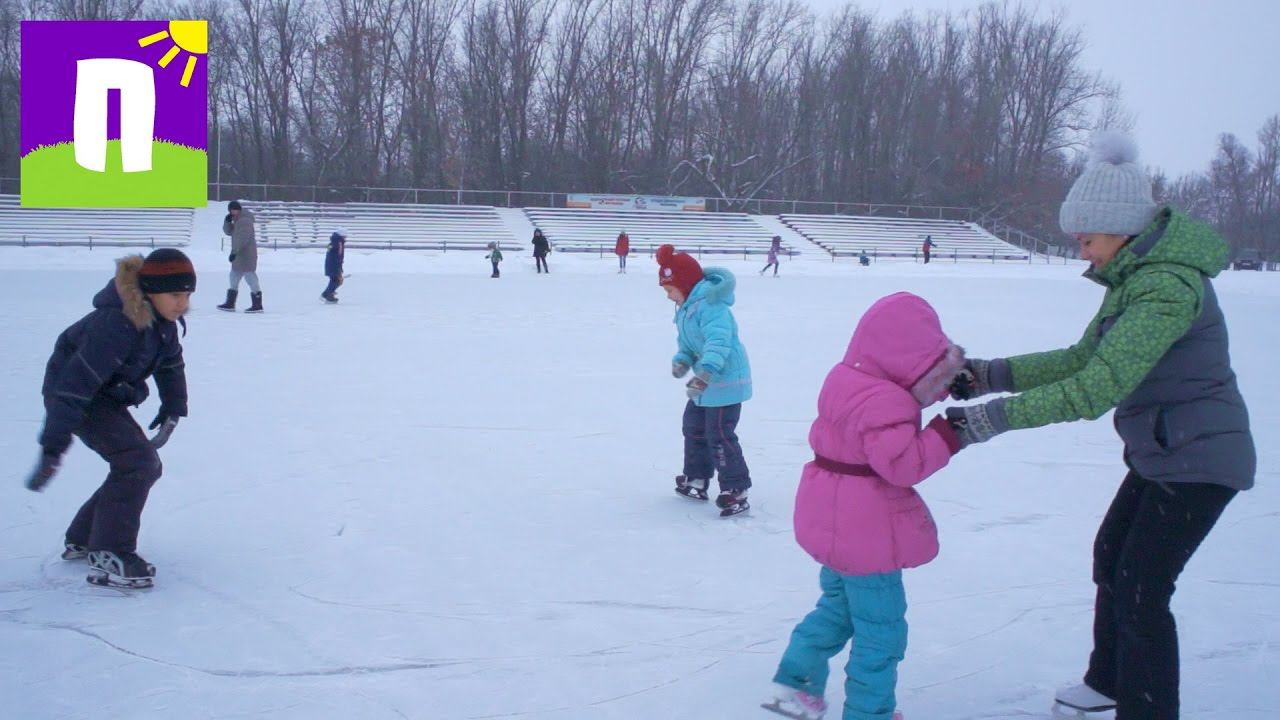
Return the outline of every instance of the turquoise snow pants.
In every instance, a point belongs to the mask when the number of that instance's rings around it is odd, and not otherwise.
[[[846,667],[844,720],[890,720],[896,706],[897,665],[903,659],[907,643],[906,600],[900,571],[862,576],[843,575],[824,566],[819,574],[822,593],[816,607],[795,627],[774,679],[778,683],[820,696],[824,694],[829,672],[828,661],[852,639],[852,650]]]

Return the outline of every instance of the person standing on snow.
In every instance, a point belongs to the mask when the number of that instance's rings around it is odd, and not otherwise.
[[[152,485],[161,477],[162,466],[157,453],[188,411],[185,369],[178,329],[196,286],[196,275],[189,258],[176,248],[155,250],[148,257],[132,256],[118,260],[115,278],[93,298],[94,310],[61,333],[47,364],[42,391],[47,416],[39,440],[42,449],[40,462],[26,482],[28,489],[41,492],[57,472],[74,435],[110,464],[106,480],[78,511],[65,532],[63,560],[88,559],[91,583],[128,588],[151,587],[156,569],[136,553],[141,515]],[[149,440],[127,409],[141,404],[149,397],[147,378],[154,376],[162,406],[149,428],[159,432]]]
[[[1227,327],[1211,281],[1227,264],[1228,246],[1214,230],[1171,207],[1157,207],[1131,139],[1106,133],[1095,139],[1092,161],[1073,185],[1060,210],[1060,226],[1080,243],[1081,257],[1092,264],[1085,276],[1107,289],[1100,308],[1078,343],[1066,349],[994,360],[969,360],[952,389],[957,400],[1004,392],[1016,395],[947,411],[964,444],[984,442],[1003,432],[1100,417],[1113,409],[1128,471],[1103,521],[1094,544],[1093,578],[1096,588],[1092,653],[1082,683],[1057,692],[1058,704],[1087,711],[1116,710],[1116,720],[1174,720],[1179,717],[1179,659],[1177,633],[1170,605],[1178,576],[1234,496],[1254,486],[1256,455],[1246,406],[1230,363]]]
[[[339,228],[331,234],[329,246],[326,253],[325,262],[325,275],[329,278],[329,283],[321,296],[327,303],[334,304],[338,302],[336,290],[343,282],[343,276],[346,234],[346,229]]]
[[[621,231],[617,237],[615,244],[614,252],[617,256],[619,261],[619,274],[626,274],[627,258],[630,252],[630,242],[629,237],[625,231]]]
[[[898,293],[875,302],[858,323],[843,360],[829,372],[818,398],[818,415],[808,435],[815,459],[804,466],[795,501],[794,523],[796,540],[820,565],[821,594],[817,607],[796,626],[774,677],[775,691],[764,707],[792,718],[816,720],[826,713],[825,691],[829,659],[854,640],[846,670],[844,719],[895,718],[897,669],[907,646],[906,600],[901,570],[926,564],[938,554],[937,526],[915,486],[946,466],[960,447],[957,434],[941,414],[922,429],[921,410],[945,398],[951,381],[964,364],[964,351],[949,341],[932,306],[914,294]]]
[[[676,492],[691,499],[705,501],[711,478],[718,474],[720,491],[715,503],[726,518],[749,510],[747,495],[752,481],[735,431],[743,403],[752,396],[750,364],[731,310],[736,280],[726,268],[702,268],[697,260],[668,244],[660,247],[656,256],[659,266],[659,284],[676,305],[677,351],[672,361],[672,375],[679,380],[693,370],[694,376],[686,385],[687,400],[682,422],[684,441],[684,472],[676,478]]]
[[[499,264],[503,261],[503,255],[497,242],[490,242],[488,245],[489,253],[484,258],[491,260],[492,270],[491,278],[500,278]]]
[[[931,260],[931,256],[932,248],[937,247],[936,243],[932,242],[931,235],[927,235],[922,245],[923,260],[925,264],[929,264]]]
[[[255,227],[255,219],[253,213],[243,208],[238,200],[232,200],[228,205],[228,211],[223,224],[223,233],[231,238],[231,249],[228,260],[231,264],[230,285],[225,302],[216,308],[234,313],[241,278],[247,281],[251,291],[251,305],[245,313],[263,313],[262,294],[256,270],[257,266],[257,251]]]
[[[548,240],[541,229],[536,229],[532,239],[533,251],[533,255],[535,259],[538,274],[545,272],[549,275],[549,267],[547,266],[546,257],[550,250],[550,244]]]
[[[778,257],[780,250],[780,244],[781,240],[780,236],[775,235],[772,239],[771,245],[768,252],[767,263],[759,272],[762,276],[771,266],[773,269],[773,276],[777,278],[779,265]]]

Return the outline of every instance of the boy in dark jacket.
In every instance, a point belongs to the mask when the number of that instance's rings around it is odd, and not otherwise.
[[[94,310],[65,330],[59,337],[47,365],[42,391],[47,415],[39,440],[42,450],[40,462],[27,481],[27,488],[40,492],[57,471],[74,435],[110,463],[110,471],[104,483],[82,506],[66,531],[63,559],[89,558],[91,583],[129,588],[150,587],[156,569],[135,553],[140,519],[150,489],[163,471],[157,452],[187,412],[187,391],[178,329],[197,281],[192,263],[180,250],[160,248],[146,258],[131,256],[118,260],[115,278],[93,298]],[[153,439],[148,439],[127,408],[140,405],[148,396],[147,378],[154,375],[162,406],[149,429],[160,429]]]
[[[329,283],[321,297],[328,303],[332,304],[337,303],[336,290],[343,282],[343,269],[346,235],[346,231],[340,227],[331,235],[329,247],[325,259],[325,274],[329,279]]]

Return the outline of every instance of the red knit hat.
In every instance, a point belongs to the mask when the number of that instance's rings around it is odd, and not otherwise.
[[[685,297],[689,296],[695,286],[703,277],[703,271],[698,261],[688,254],[681,252],[676,252],[673,246],[669,244],[664,244],[657,251],[656,258],[660,266],[659,273],[659,286],[672,285],[679,289]]]

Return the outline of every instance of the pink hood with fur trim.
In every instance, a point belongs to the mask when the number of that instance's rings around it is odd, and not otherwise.
[[[842,361],[830,371],[818,398],[818,415],[808,436],[815,456],[838,463],[865,467],[864,474],[842,474],[810,462],[804,468],[796,500],[794,523],[797,542],[819,562],[843,574],[864,575],[918,566],[933,560],[938,551],[937,528],[922,498],[912,487],[946,465],[958,447],[954,433],[940,416],[921,429],[921,409],[943,398],[950,382],[963,363],[963,351],[949,342],[932,307],[923,298],[900,292],[877,301],[862,317]]]

